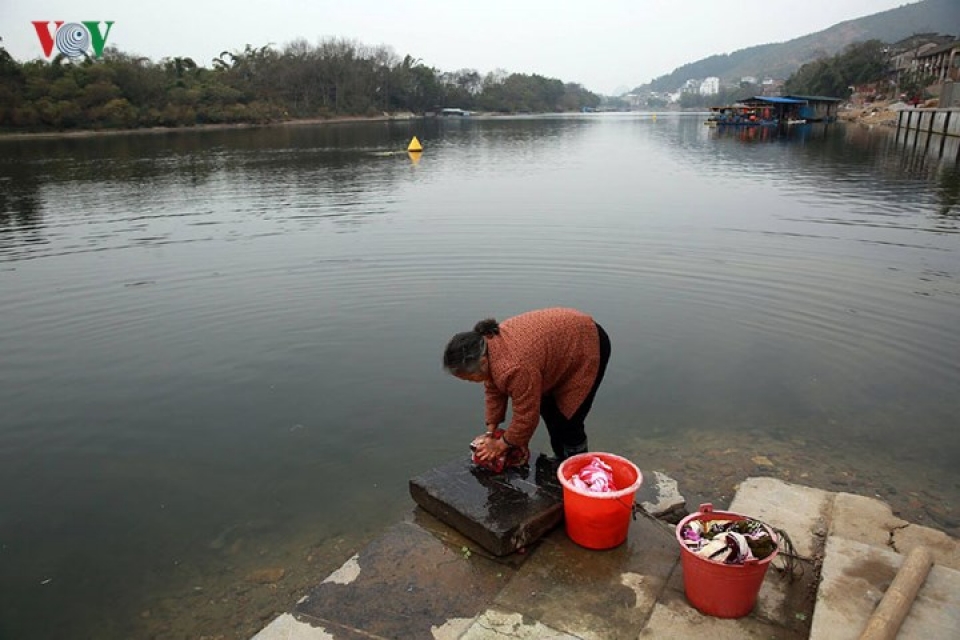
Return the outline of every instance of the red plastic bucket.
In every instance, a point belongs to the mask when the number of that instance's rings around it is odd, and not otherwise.
[[[626,540],[630,523],[634,510],[634,497],[642,482],[642,474],[634,464],[625,458],[607,453],[584,453],[567,458],[557,470],[557,476],[563,488],[563,501],[566,531],[569,537],[580,546],[592,549],[608,549],[618,546]],[[596,456],[612,468],[614,485],[622,488],[612,492],[596,492],[575,488],[570,479]]]
[[[711,504],[700,505],[699,511],[684,518],[676,527],[676,538],[681,548],[681,563],[685,594],[688,602],[703,614],[723,618],[738,618],[748,615],[755,606],[768,566],[778,553],[777,548],[768,556],[760,560],[752,560],[742,564],[726,564],[701,557],[686,547],[682,539],[681,533],[685,525],[692,521],[730,520],[735,521],[750,519],[738,513],[714,511]],[[777,543],[778,539],[774,531],[764,524],[773,541]]]

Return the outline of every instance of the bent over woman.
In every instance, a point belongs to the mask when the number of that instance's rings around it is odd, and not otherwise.
[[[552,450],[558,461],[588,450],[584,422],[604,375],[611,351],[609,338],[604,329],[585,313],[570,308],[550,308],[526,312],[499,323],[492,318],[478,322],[472,331],[457,334],[447,343],[443,359],[444,368],[459,379],[484,383],[486,403],[485,416],[487,437],[477,443],[476,456],[483,461],[491,461],[514,447],[526,450],[541,416],[548,430]],[[512,420],[500,438],[499,425],[504,421],[508,399],[512,404]]]

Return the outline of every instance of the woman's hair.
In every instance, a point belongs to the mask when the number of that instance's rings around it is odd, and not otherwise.
[[[452,374],[475,373],[480,369],[481,358],[486,354],[487,349],[485,337],[491,337],[499,334],[499,326],[496,320],[492,318],[488,318],[477,323],[472,331],[459,333],[453,336],[446,346],[443,357],[443,367]]]

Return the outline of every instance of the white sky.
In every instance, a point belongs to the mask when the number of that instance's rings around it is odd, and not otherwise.
[[[784,41],[827,28],[839,22],[910,4],[916,0],[799,0],[748,3],[705,0],[317,0],[256,2],[251,0],[32,0],[0,0],[0,43],[19,61],[44,57],[31,20],[116,21],[106,44],[156,60],[169,56],[188,56],[205,67],[223,50],[241,50],[248,43],[256,47],[271,43],[281,45],[301,37],[314,44],[324,37],[340,37],[371,45],[390,45],[401,57],[407,53],[440,70],[476,69],[481,75],[499,68],[512,72],[539,74],[581,84],[591,91],[609,95],[619,88],[633,88],[691,61],[759,44]]]

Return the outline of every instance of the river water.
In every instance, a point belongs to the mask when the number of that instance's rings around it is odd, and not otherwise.
[[[750,475],[769,475],[821,488],[881,497],[903,518],[960,535],[960,367],[960,169],[929,146],[902,148],[891,132],[821,124],[781,137],[708,129],[700,117],[634,114],[334,124],[0,141],[0,486],[0,638],[246,637],[384,528],[412,511],[407,479],[462,454],[483,424],[481,389],[443,374],[440,363],[445,340],[487,315],[502,319],[531,308],[572,305],[592,314],[612,335],[613,357],[587,426],[592,448],[628,455],[644,470],[662,469],[677,478],[690,503],[728,504],[737,483]],[[425,144],[418,161],[403,151],[414,134]],[[533,448],[548,447],[539,431]]]

